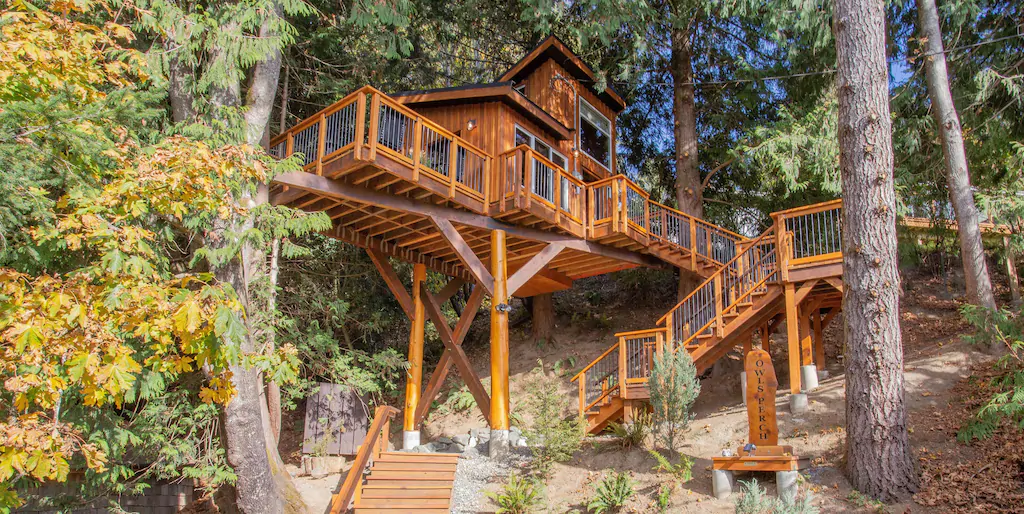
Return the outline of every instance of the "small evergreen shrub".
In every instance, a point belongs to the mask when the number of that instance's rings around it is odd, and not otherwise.
[[[636,482],[626,473],[615,473],[606,477],[597,486],[594,499],[586,506],[596,514],[611,513],[619,512],[629,499],[635,495],[634,489]]]
[[[796,498],[785,500],[769,496],[764,488],[754,478],[749,481],[740,481],[741,494],[735,498],[735,514],[819,514],[819,509],[813,505],[813,495],[809,492],[804,495],[798,495]]]
[[[496,493],[490,492],[485,493],[498,507],[497,514],[526,514],[535,511],[543,502],[543,487],[539,482],[525,478],[517,474],[512,474],[505,483],[500,491]]]
[[[530,442],[529,448],[534,458],[533,467],[542,476],[547,476],[550,472],[552,463],[568,461],[581,447],[586,431],[586,420],[577,414],[564,419],[564,413],[568,406],[568,398],[559,391],[559,380],[545,372],[542,361],[527,379],[525,387],[527,392],[523,407],[533,420],[523,433]]]
[[[673,352],[666,352],[655,356],[652,370],[649,378],[650,400],[653,411],[653,419],[656,426],[654,432],[659,442],[668,450],[675,450],[681,435],[692,419],[691,409],[700,391],[700,384],[693,361],[688,353],[683,349]]]
[[[1005,310],[992,310],[972,305],[964,305],[960,310],[966,320],[978,329],[974,335],[964,337],[971,343],[999,349],[1007,353],[995,363],[998,373],[988,386],[992,395],[971,419],[960,428],[957,438],[963,442],[990,437],[1004,421],[1016,424],[1018,428],[1024,428],[1024,316]]]
[[[658,508],[658,512],[665,513],[671,505],[671,496],[674,490],[674,486],[670,484],[662,484],[656,499],[656,507]]]
[[[634,418],[632,423],[622,424],[615,422],[608,423],[609,429],[618,439],[619,443],[623,449],[629,449],[643,445],[648,437],[651,433],[653,423],[651,414],[647,412],[639,412]]]

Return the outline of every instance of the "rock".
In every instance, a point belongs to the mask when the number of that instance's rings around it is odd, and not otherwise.
[[[454,443],[448,447],[446,451],[450,453],[462,453],[465,451],[466,447],[464,444]]]
[[[518,446],[519,442],[522,438],[520,434],[510,431],[508,439],[509,446],[514,447]]]
[[[452,437],[451,441],[456,444],[462,445],[463,447],[472,445],[470,444],[472,437],[467,434],[460,434]]]
[[[417,446],[412,449],[413,452],[420,453],[432,453],[437,451],[437,446],[433,443],[428,443],[426,444]]]
[[[434,441],[435,443],[443,445],[448,445],[452,443],[452,439],[451,439],[447,437],[440,437]]]
[[[473,429],[473,435],[477,440],[479,444],[485,443],[489,441],[490,437],[490,429],[486,428],[480,428],[476,429]]]
[[[522,447],[527,447],[527,440],[525,437],[521,437],[515,446]]]

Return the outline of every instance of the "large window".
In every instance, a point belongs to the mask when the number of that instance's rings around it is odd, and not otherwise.
[[[592,159],[602,165],[609,170],[611,170],[612,151],[611,122],[591,105],[580,97],[579,104],[579,134],[581,150]]]

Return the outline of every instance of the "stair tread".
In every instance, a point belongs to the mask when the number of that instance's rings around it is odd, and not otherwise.
[[[451,501],[447,498],[440,499],[426,498],[372,498],[371,499],[361,498],[355,504],[355,508],[382,508],[405,507],[429,507],[444,508],[449,507]]]
[[[457,463],[435,462],[406,462],[384,461],[378,461],[373,464],[373,470],[415,471],[449,471],[455,469]]]
[[[367,499],[390,498],[416,498],[447,499],[451,497],[452,491],[450,487],[408,488],[402,488],[396,486],[385,488],[372,488],[368,489],[364,488],[362,492],[362,498]]]
[[[427,489],[442,488],[446,487],[450,488],[453,484],[453,479],[451,480],[420,480],[411,482],[391,480],[383,480],[369,481],[362,486],[363,490],[376,489],[404,490]]]
[[[411,508],[407,506],[397,506],[392,508],[382,507],[366,507],[353,509],[354,514],[449,514],[450,510],[447,508],[433,508],[427,509],[415,508]]]

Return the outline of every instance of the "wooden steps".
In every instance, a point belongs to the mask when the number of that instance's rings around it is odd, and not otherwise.
[[[391,452],[382,452],[372,465],[356,495],[352,511],[358,514],[437,514],[449,512],[453,484],[459,456],[455,454],[442,454]]]

